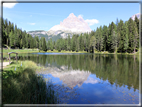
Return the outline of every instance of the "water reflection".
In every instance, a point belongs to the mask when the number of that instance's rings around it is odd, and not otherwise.
[[[52,76],[57,77],[62,81],[63,81],[64,85],[65,84],[72,89],[73,89],[73,86],[74,88],[77,84],[79,87],[85,82],[83,81],[86,81],[88,77],[91,73],[89,72],[81,71],[74,70],[66,72],[61,72],[55,71],[51,72]]]
[[[71,69],[73,70],[88,71],[96,75],[96,77],[101,79],[103,80],[107,80],[112,84],[117,84],[120,86],[127,85],[129,90],[132,86],[134,89],[134,90],[139,89],[139,59],[136,55],[134,60],[134,56],[122,55],[96,55],[90,54],[72,55],[42,55],[32,54],[28,54],[25,56],[19,56],[19,59],[22,60],[31,60],[43,66],[50,67],[56,67],[56,69],[54,70],[60,69],[61,71],[65,68],[69,70]]]
[[[31,60],[47,68],[47,70],[40,72],[44,77],[45,78],[51,78],[57,93],[60,93],[60,98],[62,99],[60,103],[81,104],[89,104],[87,103],[96,104],[129,104],[139,103],[139,57],[137,56],[119,55],[98,55],[90,54],[62,55],[42,55],[32,54],[28,54],[19,57],[20,60]]]

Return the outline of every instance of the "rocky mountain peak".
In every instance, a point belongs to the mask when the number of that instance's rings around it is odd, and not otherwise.
[[[72,13],[70,14],[69,14],[68,18],[70,18],[77,17]]]
[[[78,17],[78,18],[80,21],[84,21],[84,20],[80,14]]]
[[[51,28],[48,32],[55,31],[53,32],[58,31],[60,30],[61,31],[69,31],[75,33],[80,33],[91,32],[91,30],[89,26],[84,20],[81,16],[80,14],[77,18],[72,12],[70,15],[69,13],[69,15],[65,20],[64,18],[63,22],[60,22],[60,25],[56,25]]]
[[[136,16],[139,20],[140,18],[140,13],[136,13],[138,14],[134,14],[133,16],[131,16],[132,21],[133,19],[134,21]]]

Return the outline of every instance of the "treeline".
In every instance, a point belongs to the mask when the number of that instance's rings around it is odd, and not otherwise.
[[[44,37],[40,37],[42,38],[40,40],[38,36],[33,37],[25,31],[21,31],[23,30],[18,28],[17,27],[16,23],[15,25],[6,19],[1,18],[2,28],[2,45],[4,46],[5,44],[10,47],[12,48],[16,48],[20,49],[25,48],[32,48],[30,49],[36,48],[46,51],[47,49],[46,45],[46,41]]]
[[[52,37],[46,44],[46,41],[44,37],[43,36],[40,40],[38,37],[38,36],[33,37],[29,34],[26,33],[26,31],[22,31],[21,29],[17,28],[17,25],[13,26],[15,25],[9,21],[9,24],[6,18],[6,20],[2,19],[2,36],[3,34],[2,42],[3,44],[7,44],[8,46],[16,48],[16,47],[21,48],[38,48],[45,51],[49,50],[53,51],[55,49],[59,51],[63,50],[68,51],[77,51],[75,52],[81,51],[94,52],[94,50],[97,51],[102,52],[100,51],[117,52],[128,52],[130,53],[138,51],[139,47],[139,20],[136,16],[134,21],[130,18],[129,20],[125,22],[122,20],[117,20],[116,24],[113,22],[107,26],[105,25],[100,27],[95,30],[97,31],[92,31],[89,33],[85,33],[80,35],[76,34],[73,35],[71,39],[69,34],[68,37],[64,39],[62,38],[59,39],[55,42],[52,41]]]
[[[99,51],[99,52],[103,51],[114,52],[128,52],[130,53],[138,51],[139,47],[139,20],[136,16],[134,21],[130,18],[129,20],[125,22],[122,20],[118,21],[118,18],[116,24],[113,22],[107,26],[104,25],[103,27],[101,26],[94,31],[91,31],[91,33],[85,33],[80,35],[74,34],[72,38],[71,39],[69,35],[68,38],[64,39],[60,38],[55,42],[53,42],[51,38],[50,41],[48,41],[47,49],[50,50],[56,49],[59,51],[63,50],[74,51],[84,51],[82,50],[89,52]]]

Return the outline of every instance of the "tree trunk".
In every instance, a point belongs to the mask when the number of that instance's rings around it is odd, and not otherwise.
[[[7,39],[7,47],[8,45],[8,37]]]
[[[134,54],[136,52],[134,47]]]

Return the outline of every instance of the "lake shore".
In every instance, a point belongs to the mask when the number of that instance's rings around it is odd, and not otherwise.
[[[116,55],[114,54],[118,55],[122,54],[123,55],[139,55],[139,52],[133,53],[111,53],[107,51],[103,52],[105,51],[100,52],[96,51],[95,50],[94,54],[112,54]],[[78,51],[80,52],[72,51],[65,51],[63,50],[59,52],[58,50],[52,50],[54,51],[49,50],[46,52],[51,53],[89,53],[86,51]]]
[[[42,67],[37,66],[37,64],[31,61],[19,61],[16,63],[17,62],[13,62],[9,65],[7,65],[7,67],[3,69],[2,77],[3,82],[2,87],[3,85],[3,92],[2,96],[3,100],[3,104],[39,104],[47,104],[45,103],[52,104],[57,103],[57,98],[54,94],[54,90],[52,90],[49,86],[53,84],[49,84],[48,83],[49,87],[47,87],[46,82],[43,78],[42,76],[38,76],[36,73],[37,70],[41,70]],[[51,94],[49,96],[48,92],[47,94],[45,94],[48,90]],[[43,97],[40,97],[41,96]]]
[[[23,53],[36,53],[40,52],[43,53],[41,52],[54,53],[89,53],[86,51],[77,51],[79,52],[74,51],[70,51],[60,50],[62,51],[55,50],[51,51],[51,50],[44,51],[37,49],[3,49],[3,58],[5,55],[6,57],[9,52]],[[107,51],[103,51],[101,52],[95,51],[94,54],[116,54],[120,55],[118,54],[127,55],[139,55],[140,52],[139,51],[134,53],[111,53]]]

